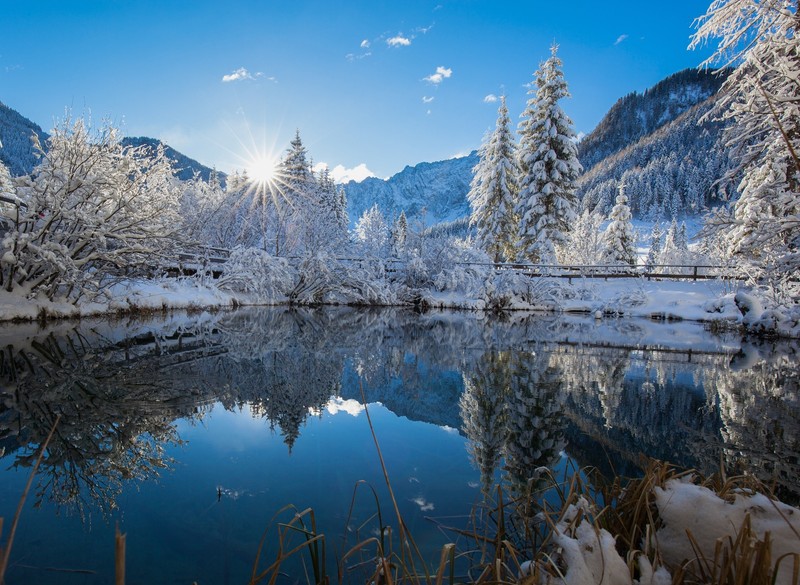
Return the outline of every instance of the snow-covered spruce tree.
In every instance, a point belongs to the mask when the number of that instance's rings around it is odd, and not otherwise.
[[[558,46],[551,47],[551,57],[541,65],[535,76],[535,87],[528,91],[536,96],[529,100],[520,125],[518,156],[520,172],[519,193],[516,211],[519,218],[519,259],[537,263],[552,264],[556,262],[556,248],[566,242],[566,235],[575,219],[575,182],[582,168],[577,158],[577,150],[572,122],[559,105],[560,100],[570,96],[561,68],[563,63],[557,56]]]
[[[506,98],[502,95],[495,131],[488,135],[479,151],[479,163],[472,169],[473,177],[468,197],[471,207],[470,224],[476,226],[477,231],[476,246],[483,250],[496,262],[504,260],[514,260],[516,255],[515,244],[518,221],[515,215],[518,169],[516,163],[516,148],[510,128]]]
[[[650,246],[645,264],[645,270],[649,272],[653,271],[658,263],[662,248],[662,234],[659,221],[656,221],[653,226]]]
[[[17,193],[21,203],[12,210],[3,209],[9,229],[4,233],[0,247],[0,279],[6,291],[18,289],[27,293],[42,293],[48,298],[62,297],[75,301],[86,293],[94,293],[109,285],[111,275],[143,273],[165,255],[180,233],[181,223],[177,212],[179,191],[173,176],[171,163],[160,146],[155,152],[149,146],[127,147],[122,145],[117,130],[109,125],[93,132],[82,119],[67,120],[52,131],[46,149],[36,143],[41,161],[30,176],[17,179]]]
[[[306,229],[305,220],[311,213],[317,189],[317,182],[312,172],[306,149],[297,130],[295,136],[277,167],[277,184],[275,189],[271,191],[271,200],[275,226],[273,236],[274,246],[271,252],[276,256],[296,254],[302,246],[302,232]]]
[[[7,219],[5,219],[11,212],[16,210],[16,190],[12,181],[9,170],[0,159],[0,234],[6,227]],[[1,148],[3,143],[0,143]]]
[[[633,267],[636,265],[635,236],[631,220],[632,216],[625,191],[625,184],[621,182],[615,204],[610,215],[610,222],[604,233],[604,242],[605,246],[604,259],[605,263],[617,265],[625,265]]]
[[[722,96],[712,114],[719,118],[735,120],[726,137],[741,163],[743,177],[739,185],[740,197],[731,208],[710,216],[704,229],[704,234],[723,234],[730,254],[741,258],[762,271],[777,268],[772,274],[796,273],[800,267],[800,123],[800,41],[798,34],[800,6],[798,0],[714,0],[700,20],[690,48],[717,39],[716,52],[703,64],[719,66],[738,65],[721,88]]]
[[[345,244],[347,237],[347,228],[346,211],[341,207],[344,202],[327,167],[320,171],[308,193],[298,214],[299,228],[302,235],[302,251],[307,255],[316,255],[323,251],[332,252],[340,250]]]
[[[692,260],[691,254],[688,245],[688,241],[685,224],[682,224],[683,228],[679,227],[677,220],[673,218],[664,240],[663,245],[658,260],[659,264],[668,265],[683,265],[690,264]]]
[[[401,210],[400,214],[394,224],[391,235],[392,243],[392,250],[393,254],[398,255],[402,254],[405,250],[408,237],[408,221],[404,210]]]

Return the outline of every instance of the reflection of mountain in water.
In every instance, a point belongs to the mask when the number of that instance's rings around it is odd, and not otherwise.
[[[698,336],[693,353],[653,345],[659,331],[653,323],[531,317],[480,318],[468,313],[415,314],[407,311],[338,308],[293,310],[274,308],[166,319],[162,323],[84,321],[41,330],[32,325],[0,327],[1,359],[0,448],[19,466],[28,466],[58,415],[62,417],[40,470],[41,495],[62,503],[78,504],[86,499],[111,503],[125,481],[150,479],[167,466],[164,447],[177,442],[176,419],[201,419],[211,404],[220,403],[226,408],[246,408],[281,433],[289,449],[300,438],[307,417],[321,411],[332,395],[361,400],[361,385],[369,402],[380,401],[397,415],[463,430],[485,491],[500,467],[512,485],[525,486],[540,466],[552,466],[563,448],[582,465],[612,466],[618,471],[631,470],[640,453],[715,471],[722,456],[730,468],[745,468],[796,493],[799,463],[797,346],[748,348],[749,360],[737,359],[730,368],[732,341]],[[614,345],[595,342],[599,339],[615,339]]]

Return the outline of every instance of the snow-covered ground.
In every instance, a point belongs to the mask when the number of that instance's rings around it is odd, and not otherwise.
[[[748,517],[751,538],[771,542],[771,566],[775,569],[774,584],[789,585],[797,581],[792,574],[795,555],[800,555],[800,510],[768,498],[762,494],[738,492],[732,502],[725,501],[708,488],[693,484],[688,477],[668,480],[664,486],[653,489],[661,525],[644,548],[657,549],[660,562],[653,565],[645,554],[637,554],[636,562],[641,578],[634,580],[626,562],[617,552],[614,536],[604,529],[595,527],[586,518],[576,522],[579,512],[592,516],[597,513],[583,497],[574,505],[570,505],[555,528],[553,541],[558,548],[557,556],[567,567],[564,576],[543,581],[568,585],[593,585],[599,583],[642,585],[669,585],[672,581],[672,574],[685,565],[687,559],[701,558],[708,569],[719,557],[720,548],[735,542]],[[751,551],[752,541],[742,547],[742,553]],[[755,553],[742,565],[753,566]],[[523,568],[528,572],[531,565],[525,564]]]
[[[744,286],[715,281],[658,281],[639,278],[587,279],[530,279],[526,282],[518,278],[509,283],[499,277],[483,274],[468,286],[462,284],[433,286],[413,293],[429,307],[475,310],[493,310],[498,309],[590,314],[598,319],[613,317],[632,317],[671,321],[686,320],[732,325],[753,325],[766,315],[783,335],[793,337],[800,336],[797,316],[777,315],[767,310]],[[280,304],[287,302],[286,295],[277,294],[267,297],[250,292],[225,289],[212,280],[166,278],[152,281],[138,280],[116,285],[107,291],[107,299],[72,304],[29,299],[20,295],[0,292],[0,320],[34,320],[38,318],[76,317],[120,312],[233,307],[239,305]],[[383,281],[381,292],[369,305],[408,305],[409,291],[405,290],[405,297],[395,291],[386,292],[392,286]],[[323,297],[323,302],[346,304],[363,304],[341,292]],[[520,292],[520,283],[528,287],[528,291]]]

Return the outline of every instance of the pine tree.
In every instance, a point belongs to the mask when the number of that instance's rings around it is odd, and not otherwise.
[[[563,244],[575,216],[576,199],[575,192],[575,182],[582,168],[577,158],[577,150],[572,122],[559,105],[560,100],[570,96],[561,70],[562,62],[557,56],[557,45],[551,47],[551,57],[541,65],[535,76],[535,97],[528,101],[519,130],[520,140],[518,156],[521,175],[518,202],[516,211],[520,219],[519,232],[519,256],[532,262],[550,264],[556,262],[556,247]]]
[[[728,241],[729,253],[764,269],[774,264],[781,275],[800,269],[800,155],[800,42],[797,32],[800,21],[800,3],[796,0],[714,0],[699,21],[699,26],[690,46],[696,47],[712,39],[719,39],[716,51],[704,64],[722,66],[738,64],[721,89],[721,96],[713,113],[718,118],[735,120],[725,136],[743,166],[743,177],[739,185],[740,197],[729,212],[722,211],[711,216],[704,229],[704,234],[721,235]]]
[[[646,271],[652,272],[655,267],[658,263],[660,254],[662,249],[662,233],[660,228],[660,224],[657,220],[653,226],[650,248],[648,254],[645,265]]]
[[[470,224],[476,226],[477,232],[476,246],[483,250],[496,262],[503,260],[514,260],[516,253],[514,244],[516,239],[517,221],[514,210],[516,202],[518,171],[515,158],[516,147],[509,127],[510,123],[505,96],[502,96],[495,130],[487,138],[479,151],[480,160],[473,170],[473,178],[468,196],[472,209]]]
[[[635,236],[631,221],[632,217],[628,203],[628,198],[625,192],[625,184],[621,183],[614,207],[610,216],[611,221],[604,234],[605,251],[604,258],[605,263],[628,265],[632,267],[636,265]]]
[[[0,197],[13,198],[14,193],[14,189],[10,173],[8,169],[1,159],[0,162]]]
[[[394,225],[392,232],[392,240],[393,250],[395,254],[401,253],[405,248],[408,236],[408,220],[403,209],[400,214]]]
[[[687,227],[684,221],[682,221],[679,227],[675,238],[676,248],[682,252],[688,252],[688,242]]]

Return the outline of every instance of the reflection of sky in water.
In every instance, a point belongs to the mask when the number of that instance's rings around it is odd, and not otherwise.
[[[270,429],[268,421],[253,417],[247,408],[229,411],[217,405],[198,422],[176,421],[183,445],[171,447],[167,454],[177,460],[172,471],[163,471],[158,481],[127,487],[117,502],[118,507],[110,526],[97,517],[84,527],[76,517],[51,520],[52,506],[45,504],[42,510],[25,509],[14,549],[17,563],[97,570],[98,576],[48,574],[48,583],[109,583],[113,566],[113,521],[118,520],[127,537],[128,583],[205,582],[209,583],[246,582],[259,539],[273,514],[287,503],[299,508],[314,507],[320,530],[330,536],[329,546],[336,546],[346,529],[348,509],[358,480],[368,481],[378,492],[386,521],[396,527],[366,416],[351,416],[352,407],[308,418],[290,454],[279,433]],[[434,529],[424,515],[453,516],[466,514],[477,497],[476,473],[469,464],[464,438],[448,429],[395,416],[379,403],[368,406],[402,514],[421,546],[439,547],[448,540]],[[25,473],[2,473],[3,511],[9,510],[22,488]],[[357,526],[375,512],[375,504],[367,490],[359,488],[356,510],[349,526]],[[40,572],[18,568],[12,571],[9,583],[24,581]],[[36,562],[17,553],[36,550]],[[160,566],[154,577],[153,567]]]

